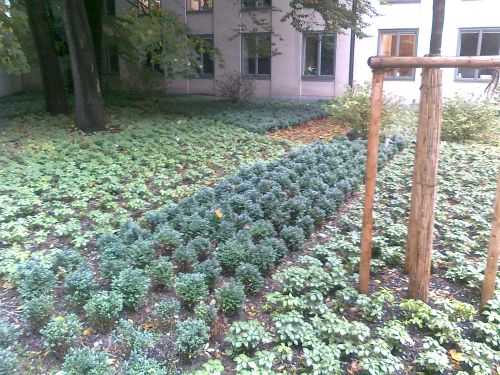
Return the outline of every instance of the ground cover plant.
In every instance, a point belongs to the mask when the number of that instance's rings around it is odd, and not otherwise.
[[[100,233],[108,232],[132,215],[137,216],[148,210],[192,194],[204,186],[213,184],[243,164],[262,158],[270,159],[284,154],[287,144],[277,139],[273,140],[210,120],[181,118],[141,112],[137,109],[115,108],[108,111],[110,131],[90,136],[74,131],[68,118],[43,115],[30,115],[2,120],[0,158],[0,243],[2,248],[0,264],[0,273],[11,272],[18,261],[26,258],[31,251],[40,250],[39,255],[63,245],[82,250]]]
[[[265,295],[264,301],[257,300],[246,308],[246,320],[231,323],[225,340],[226,344],[197,374],[232,372],[242,373],[384,374],[467,374],[496,375],[500,369],[500,346],[499,291],[482,314],[477,309],[489,237],[499,160],[498,148],[488,146],[474,147],[442,143],[441,152],[430,304],[405,299],[407,277],[402,273],[411,188],[408,184],[412,174],[413,151],[410,147],[394,158],[379,174],[376,196],[373,256],[373,282],[370,296],[361,295],[356,291],[363,201],[360,196],[342,209],[342,215],[316,233],[318,242],[310,246],[308,251],[286,259],[287,264],[274,274],[271,292]]]
[[[289,251],[298,251],[317,225],[327,218],[331,217],[363,180],[365,159],[365,142],[341,139],[328,144],[317,144],[289,153],[286,158],[266,164],[258,163],[243,169],[212,188],[206,187],[190,197],[148,213],[139,219],[126,221],[117,232],[101,235],[97,243],[98,253],[85,258],[73,250],[59,250],[51,257],[22,261],[14,280],[20,291],[23,304],[30,304],[40,291],[56,300],[53,312],[47,310],[35,322],[41,325],[42,338],[34,332],[26,336],[42,345],[41,355],[17,349],[24,370],[58,368],[61,364],[66,371],[78,371],[78,366],[93,363],[98,367],[103,365],[102,357],[112,358],[117,370],[143,362],[156,361],[175,371],[192,367],[207,349],[211,335],[223,326],[223,320],[239,315],[249,295],[259,292],[263,285],[262,280]],[[381,150],[381,165],[402,147],[402,142],[397,141]],[[93,272],[98,285],[97,291],[88,278]],[[81,284],[70,277],[76,273],[81,275]],[[75,292],[68,296],[64,288]]]

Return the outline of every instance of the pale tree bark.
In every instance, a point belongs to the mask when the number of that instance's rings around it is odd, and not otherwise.
[[[105,126],[104,119],[104,109],[99,80],[98,71],[92,39],[84,2],[80,0],[63,0],[64,14],[64,25],[70,53],[72,74],[73,78],[75,101],[75,122],[77,127],[84,132],[91,132],[104,130]]]
[[[53,34],[50,25],[50,14],[48,10],[49,5],[46,0],[25,0],[25,8],[28,16],[28,20],[34,43],[38,59],[43,86],[46,111],[52,114],[69,114],[69,107],[67,103],[67,94],[65,90],[63,78],[53,39]]]

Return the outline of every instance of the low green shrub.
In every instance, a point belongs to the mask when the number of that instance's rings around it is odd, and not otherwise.
[[[292,226],[285,226],[282,230],[280,234],[283,240],[287,246],[289,250],[294,251],[298,251],[302,245],[305,241],[305,235],[303,229],[298,227]]]
[[[243,285],[238,282],[232,281],[227,283],[219,289],[216,293],[216,305],[221,312],[228,315],[233,315],[241,310],[244,304],[246,297]]]
[[[207,285],[205,281],[204,275],[199,273],[193,273],[191,274],[181,274],[177,277],[175,285],[175,290],[182,304],[189,308],[193,308],[196,304],[205,298],[209,293]]]
[[[176,347],[180,355],[190,358],[202,351],[209,338],[209,328],[202,319],[187,319],[178,323],[176,331],[177,335]]]
[[[209,327],[211,327],[215,320],[217,316],[217,312],[213,305],[208,305],[204,302],[202,301],[195,307],[194,312],[196,317],[203,320]]]
[[[410,345],[413,344],[413,341],[403,324],[402,324],[397,320],[393,319],[385,323],[383,327],[378,328],[377,332],[380,338],[384,340],[388,344],[391,349],[400,350],[406,345]]]
[[[84,310],[88,321],[94,325],[98,331],[104,331],[110,328],[118,318],[120,313],[123,309],[123,298],[120,293],[112,291],[102,291],[93,295],[84,306]]]
[[[19,264],[17,269],[18,279],[18,290],[23,298],[29,298],[51,293],[57,284],[57,277],[51,269],[40,261],[35,259],[31,259]]]
[[[96,348],[91,348],[84,347],[82,348],[72,348],[65,357],[62,365],[62,369],[65,375],[111,375],[115,373],[114,369],[111,366],[108,358],[108,354],[104,351],[100,351]]]
[[[198,259],[205,259],[211,254],[213,250],[212,245],[208,239],[201,237],[196,237],[187,244],[187,246],[195,251],[198,257]]]
[[[1,318],[0,319],[0,348],[6,348],[10,346],[15,344],[17,339],[19,336],[19,327]]]
[[[256,266],[248,263],[241,263],[236,270],[235,274],[235,278],[243,284],[247,293],[251,294],[255,294],[259,292],[263,288],[264,284],[264,279]]]
[[[160,257],[152,261],[150,265],[146,269],[146,273],[149,277],[154,285],[167,289],[173,285],[174,277],[174,273],[173,266],[168,257],[160,256]]]
[[[83,327],[83,325],[76,314],[71,313],[64,316],[60,316],[52,317],[48,324],[40,331],[43,338],[43,343],[44,347],[60,355],[65,354],[68,349],[78,340],[81,338]]]
[[[414,362],[416,364],[422,369],[430,373],[443,373],[447,370],[451,368],[448,358],[446,349],[441,346],[437,341],[430,337],[425,337],[422,342],[423,349],[419,354],[417,358]]]
[[[32,330],[37,330],[46,324],[50,319],[54,311],[55,301],[54,297],[50,295],[43,295],[45,296],[34,297],[30,299],[25,300],[23,304],[23,318],[29,325]]]
[[[140,303],[146,299],[150,285],[150,281],[148,277],[145,276],[143,271],[138,269],[125,269],[111,282],[112,290],[122,295],[124,308],[135,310],[139,307]]]
[[[172,254],[172,259],[177,268],[181,272],[188,272],[192,271],[198,260],[196,251],[192,247],[186,246],[181,246],[175,250]]]
[[[150,264],[156,257],[156,252],[153,241],[149,239],[139,239],[131,244],[128,249],[129,255],[134,265],[140,268],[143,268]]]
[[[224,340],[229,346],[229,353],[232,355],[244,352],[247,353],[253,352],[259,345],[272,342],[272,336],[268,331],[264,323],[256,320],[250,320],[246,321],[232,323]]]
[[[145,330],[141,327],[135,326],[132,322],[122,319],[118,322],[118,326],[112,331],[112,336],[117,343],[121,346],[123,353],[126,357],[131,354],[138,354],[140,355],[146,353],[148,349],[154,345],[155,339],[154,335],[149,331]]]
[[[16,353],[10,348],[0,348],[0,375],[10,375],[18,373],[17,368],[19,361]]]
[[[489,142],[495,139],[500,129],[500,117],[497,104],[490,100],[478,97],[464,97],[457,94],[453,98],[445,99],[443,104],[442,113],[441,138],[443,141],[458,142]]]
[[[81,308],[86,302],[97,288],[98,284],[93,273],[88,266],[80,266],[73,271],[72,271],[66,276],[64,284],[66,290],[68,294],[68,300],[73,307],[77,308]]]
[[[170,298],[163,300],[158,303],[155,308],[154,313],[155,320],[159,322],[164,328],[168,328],[172,327],[180,312],[181,307],[179,301],[173,298]]]
[[[216,257],[225,272],[229,274],[233,274],[236,269],[245,259],[247,255],[247,246],[236,239],[232,239],[224,243],[219,246],[216,251]]]
[[[216,281],[222,272],[222,269],[217,259],[211,258],[213,259],[208,259],[196,265],[194,271],[203,275],[206,283],[209,289],[213,289]]]
[[[154,238],[157,246],[163,255],[168,255],[179,246],[182,244],[183,238],[182,233],[174,229],[167,225],[162,225],[157,228],[157,232]]]
[[[79,267],[85,261],[82,255],[77,251],[72,249],[66,248],[57,249],[53,252],[51,256],[52,260],[52,270],[56,273],[65,275]]]
[[[164,368],[153,358],[149,358],[143,355],[133,354],[124,364],[122,371],[123,375],[165,375],[166,373]]]

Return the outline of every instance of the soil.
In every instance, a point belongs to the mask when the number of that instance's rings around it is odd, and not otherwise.
[[[305,145],[311,144],[320,141],[327,142],[336,136],[343,135],[345,134],[347,130],[345,126],[339,125],[333,125],[331,117],[320,119],[312,120],[292,128],[282,129],[274,131],[269,133],[269,137],[282,138],[297,143]]]

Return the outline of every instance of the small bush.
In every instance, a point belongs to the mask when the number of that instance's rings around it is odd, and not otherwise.
[[[30,259],[18,265],[18,290],[22,297],[29,298],[51,293],[55,287],[57,282],[57,277],[49,268],[38,260]]]
[[[217,259],[208,259],[196,265],[194,271],[201,274],[205,277],[205,281],[209,289],[213,289],[215,283],[217,279],[220,275],[222,271],[222,269]]]
[[[207,305],[202,301],[200,304],[195,307],[194,312],[196,317],[203,320],[208,326],[212,326],[212,325],[215,320],[217,316],[217,312],[215,308],[211,305]]]
[[[115,373],[114,369],[110,366],[107,353],[94,349],[84,347],[82,348],[72,348],[65,357],[62,366],[65,375],[111,375]]]
[[[274,265],[277,259],[277,254],[275,249],[272,245],[268,245],[265,241],[252,248],[247,258],[247,262],[253,265],[263,274],[267,273]]]
[[[123,298],[121,294],[113,291],[101,291],[91,297],[84,307],[85,313],[88,321],[92,322],[99,331],[104,331],[110,328],[115,322],[123,308]]]
[[[263,288],[264,284],[264,279],[256,266],[246,263],[242,263],[236,270],[235,275],[236,279],[241,282],[244,286],[247,293],[251,294],[255,294],[259,292]]]
[[[187,246],[195,251],[199,259],[206,259],[212,252],[213,251],[212,246],[209,240],[205,238],[199,237],[195,238],[189,242]]]
[[[142,328],[134,326],[134,324],[129,321],[121,319],[112,334],[112,335],[116,342],[120,344],[126,357],[132,353],[137,354],[144,354],[153,345],[155,340],[153,334],[149,331],[143,330]]]
[[[175,287],[176,292],[180,300],[186,307],[191,308],[195,306],[199,302],[208,295],[209,292],[206,284],[204,275],[199,273],[194,273],[190,274],[180,274],[177,278],[176,282]]]
[[[264,220],[258,220],[250,227],[249,232],[255,242],[259,242],[267,238],[271,238],[276,237],[276,233],[273,226],[272,222]]]
[[[241,283],[232,281],[226,284],[216,293],[216,305],[219,309],[219,310],[228,315],[233,315],[239,311],[240,311],[244,304],[246,297],[244,287]]]
[[[239,72],[233,71],[235,72],[229,72],[224,74],[221,79],[216,81],[216,89],[217,95],[228,99],[235,103],[243,99],[248,98],[252,96],[255,89],[253,81],[244,79]]]
[[[74,270],[80,266],[85,261],[80,253],[71,249],[66,248],[55,250],[52,254],[52,270],[56,273],[66,274]]]
[[[70,313],[65,316],[59,316],[51,318],[49,322],[40,332],[43,337],[43,344],[48,349],[54,351],[58,354],[63,354],[71,347],[73,343],[79,339],[83,328],[83,325],[75,314]]]
[[[149,267],[146,268],[146,273],[150,278],[153,284],[165,289],[173,286],[174,274],[173,266],[168,257],[160,256],[159,258],[154,260]]]
[[[78,308],[82,307],[85,303],[90,297],[92,293],[98,286],[93,273],[88,267],[83,267],[81,266],[76,269],[68,274],[65,280],[64,286],[68,294],[68,299],[71,305]]]
[[[169,298],[162,301],[158,303],[154,311],[155,320],[159,322],[164,328],[170,328],[173,324],[175,320],[179,316],[181,306],[179,301],[173,298]]]
[[[150,264],[156,257],[156,251],[154,246],[154,242],[151,240],[146,240],[140,239],[131,244],[128,251],[131,258],[134,264],[138,267],[143,268]]]
[[[265,324],[255,320],[247,320],[249,321],[234,322],[229,328],[228,332],[224,341],[228,343],[230,347],[229,351],[233,354],[244,352],[248,353],[256,349],[261,343],[270,343],[272,340],[272,336],[267,330]]]
[[[6,348],[10,346],[15,344],[17,339],[19,335],[19,327],[8,322],[0,318],[0,348]]]
[[[15,352],[10,348],[0,348],[0,375],[9,375],[18,373],[16,370],[19,361]]]
[[[158,362],[158,361],[153,358],[149,358],[143,355],[133,354],[124,364],[123,371],[122,369],[124,375],[164,375],[166,372]]]
[[[187,319],[179,323],[178,323],[176,331],[177,335],[176,347],[180,354],[189,358],[190,358],[202,351],[209,338],[209,328],[202,319]]]
[[[168,255],[175,249],[182,244],[183,238],[182,233],[175,230],[169,226],[164,224],[158,228],[158,231],[154,239],[156,243],[162,254]]]
[[[368,130],[370,119],[370,101],[371,93],[370,86],[368,83],[363,85],[356,85],[351,89],[347,88],[344,94],[335,98],[335,99],[328,107],[332,120],[334,124],[342,124],[350,128],[348,135],[351,139],[358,138],[366,139],[368,135]],[[382,114],[382,125],[383,127],[392,123],[395,116],[398,110],[399,105],[395,99],[384,96]]]
[[[46,324],[50,319],[53,313],[54,309],[55,301],[53,296],[49,295],[45,295],[43,296],[35,297],[25,301],[23,305],[23,315],[24,319],[30,326],[31,330],[37,330]]]
[[[305,242],[305,237],[304,232],[301,228],[297,227],[289,226],[285,226],[282,230],[280,234],[287,247],[292,251],[296,251],[300,249],[301,245]]]
[[[467,98],[456,95],[455,97],[444,100],[442,112],[442,116],[441,137],[443,141],[458,142],[465,142],[469,141],[482,142],[488,142],[495,139],[496,135],[500,130],[500,117],[495,104],[491,100],[475,97],[471,97]]]
[[[245,260],[247,253],[247,247],[242,243],[234,239],[231,239],[218,247],[216,251],[216,256],[224,271],[230,274],[233,274],[237,267]]]
[[[191,271],[198,260],[196,251],[192,248],[188,246],[181,246],[174,251],[172,255],[172,259],[175,264],[180,272],[187,272]]]
[[[112,281],[112,289],[122,295],[124,307],[134,310],[138,308],[141,302],[147,297],[150,284],[149,279],[144,275],[143,271],[136,269],[125,269]]]

